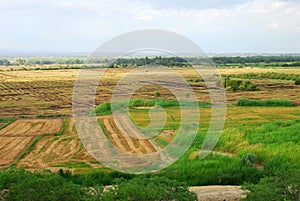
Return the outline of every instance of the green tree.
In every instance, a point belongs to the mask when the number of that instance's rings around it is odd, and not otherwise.
[[[11,170],[9,171],[0,173],[0,192],[6,192],[3,196],[4,200],[19,201],[58,201],[64,200],[65,201],[70,201],[91,200],[93,195],[89,193],[87,189],[83,188],[80,186],[66,180],[57,174],[53,174],[49,172],[33,173],[23,170]]]
[[[285,172],[279,173],[272,177],[262,178],[258,184],[247,184],[242,188],[248,190],[247,197],[243,200],[248,201],[267,201],[265,200],[272,201],[300,201],[300,169],[297,170],[292,170]]]
[[[7,66],[11,65],[10,64],[10,61],[6,59],[3,59],[2,61],[2,65]]]

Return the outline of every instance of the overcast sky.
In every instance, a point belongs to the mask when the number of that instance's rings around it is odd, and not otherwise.
[[[300,1],[296,0],[191,0],[25,0],[2,0],[0,4],[0,50],[44,52],[91,52],[104,42],[119,34],[140,29],[162,29],[176,32],[185,36],[197,43],[205,52],[213,53],[300,53]]]

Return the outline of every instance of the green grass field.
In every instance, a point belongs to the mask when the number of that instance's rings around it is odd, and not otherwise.
[[[300,168],[300,135],[299,137],[300,124],[299,120],[300,114],[300,107],[250,107],[230,106],[227,111],[227,116],[224,128],[218,143],[213,151],[215,151],[205,159],[199,160],[197,156],[210,122],[210,108],[200,108],[201,117],[199,130],[193,145],[185,155],[178,161],[158,174],[162,175],[175,179],[186,182],[191,185],[241,184],[244,182],[257,182],[259,178],[266,174],[274,174],[278,171],[286,169]],[[176,129],[180,123],[180,108],[167,108],[166,110],[168,117],[167,123],[163,130],[169,130]],[[130,113],[132,117],[138,126],[147,126],[149,123],[148,109],[133,109]],[[243,156],[248,153],[256,154],[258,160],[254,166],[243,165],[241,161]],[[163,138],[161,140],[167,145],[168,141]]]

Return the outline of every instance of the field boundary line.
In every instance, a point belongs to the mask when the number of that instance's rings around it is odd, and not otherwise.
[[[10,121],[5,123],[3,124],[5,125],[0,126],[0,130],[6,127],[18,119],[11,118],[13,119],[10,119]]]
[[[43,135],[38,136],[33,139],[33,140],[24,151],[20,153],[20,154],[17,158],[9,167],[11,168],[16,167],[17,163],[27,155],[25,154],[28,154],[34,146],[40,139],[46,135],[47,134],[43,134]]]

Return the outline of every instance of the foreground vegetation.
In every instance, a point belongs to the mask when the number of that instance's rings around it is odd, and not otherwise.
[[[84,183],[78,184],[74,183],[68,174],[64,174],[61,170],[59,175],[48,172],[37,172],[33,173],[22,169],[20,170],[11,170],[3,172],[0,172],[0,200],[30,201],[34,200],[45,201],[51,200],[52,201],[82,201],[88,200],[91,201],[110,201],[133,200],[146,200],[153,201],[157,200],[192,201],[198,200],[196,194],[189,192],[187,185],[183,183],[165,178],[159,177],[146,177],[142,176],[134,178],[128,181],[120,178],[110,181],[114,184],[113,186],[105,187],[105,183],[101,182],[101,177],[95,177],[91,178],[93,185],[89,185],[90,183]]]
[[[287,201],[300,201],[300,172],[298,168],[298,170],[294,169],[295,170],[286,170],[288,171],[278,173],[274,176],[270,177],[262,178],[259,183],[255,185],[253,184],[248,184],[244,185],[244,189],[248,190],[247,197],[243,200],[248,201],[263,201],[267,200],[280,201],[284,200]]]

